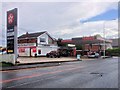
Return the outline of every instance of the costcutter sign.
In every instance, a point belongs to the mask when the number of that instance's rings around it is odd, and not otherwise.
[[[17,8],[14,9],[7,12],[7,54],[16,54],[17,52]]]

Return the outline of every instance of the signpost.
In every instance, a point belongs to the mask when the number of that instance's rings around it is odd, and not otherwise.
[[[14,54],[15,56],[15,61],[17,58],[17,8],[14,9],[9,11],[7,11],[7,54]]]

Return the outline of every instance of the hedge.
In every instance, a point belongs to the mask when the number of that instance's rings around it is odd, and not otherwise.
[[[120,56],[120,48],[112,48],[114,49],[110,49],[106,50],[106,54],[107,53],[111,56]]]

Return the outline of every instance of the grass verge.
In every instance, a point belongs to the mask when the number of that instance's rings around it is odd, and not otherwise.
[[[5,62],[0,62],[0,67],[8,67],[13,66],[13,64],[8,62],[9,63]]]

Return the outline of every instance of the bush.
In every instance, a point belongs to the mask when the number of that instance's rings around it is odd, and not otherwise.
[[[82,45],[76,45],[76,49],[78,50],[82,50],[83,49]]]
[[[114,49],[110,49],[106,50],[106,54],[107,53],[111,56],[120,56],[120,48],[112,48]]]

